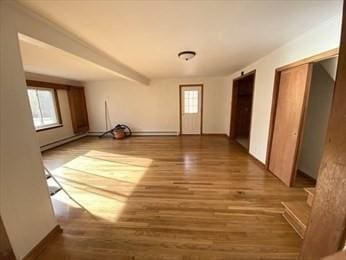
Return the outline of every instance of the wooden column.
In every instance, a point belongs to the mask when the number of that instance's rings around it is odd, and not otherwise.
[[[0,259],[5,260],[14,260],[15,258],[13,251],[8,238],[1,216],[0,217]]]
[[[344,13],[338,65],[335,89],[328,129],[325,148],[316,187],[316,191],[311,213],[310,219],[304,238],[301,255],[301,259],[315,260],[334,253],[341,249],[345,245],[346,229],[346,18],[346,10],[344,5]]]

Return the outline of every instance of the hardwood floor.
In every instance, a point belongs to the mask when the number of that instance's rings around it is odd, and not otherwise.
[[[72,201],[61,191],[53,196],[53,202],[58,221],[64,231],[42,253],[39,259],[242,259],[296,259],[301,247],[301,240],[281,215],[283,208],[280,201],[289,201],[304,200],[306,195],[302,187],[309,186],[308,180],[298,178],[297,183],[299,187],[288,188],[275,177],[265,171],[245,153],[243,148],[223,137],[213,136],[191,137],[134,137],[130,139],[117,141],[108,138],[102,139],[89,137],[43,153],[44,163],[61,182],[71,195],[82,207]]]

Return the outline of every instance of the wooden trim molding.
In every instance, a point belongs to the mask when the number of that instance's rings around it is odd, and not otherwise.
[[[45,248],[49,242],[53,240],[58,234],[62,233],[62,230],[60,226],[58,225],[56,225],[38,244],[22,259],[27,260],[33,260],[37,259],[40,254]]]
[[[237,81],[247,77],[251,75],[256,73],[256,69],[252,70],[248,72],[233,79],[233,81]]]
[[[35,87],[48,88],[59,89],[63,89],[67,90],[71,87],[73,87],[74,86],[65,85],[56,83],[46,82],[34,80],[26,80],[26,85],[29,87]]]
[[[182,88],[185,87],[201,87],[201,117],[200,130],[200,134],[198,135],[203,135],[203,109],[204,99],[203,101],[204,95],[204,85],[200,83],[201,84],[185,84],[179,85],[179,130],[180,135],[184,135],[182,133],[182,104],[181,100],[182,96]]]
[[[206,136],[219,136],[226,137],[228,140],[228,138],[227,134],[221,133],[204,133],[201,135]]]
[[[337,57],[339,53],[339,48],[333,48],[335,49],[328,50],[324,52],[308,57],[280,67],[275,70],[280,71],[285,70],[287,69],[305,64],[310,63],[316,63],[320,61],[335,57]]]

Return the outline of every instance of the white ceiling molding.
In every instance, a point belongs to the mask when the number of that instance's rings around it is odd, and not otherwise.
[[[53,23],[39,15],[31,11],[14,1],[6,2],[4,3],[13,11],[12,16],[14,22],[19,33],[23,34],[53,46],[83,59],[96,65],[104,68],[115,74],[116,76],[147,85],[149,85],[150,81],[151,80],[123,64],[87,43]]]

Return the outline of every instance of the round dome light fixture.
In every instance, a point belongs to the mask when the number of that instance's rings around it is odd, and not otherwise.
[[[196,52],[192,51],[183,51],[179,53],[178,52],[178,57],[185,60],[186,61],[187,61],[193,58],[194,56],[195,58]]]

